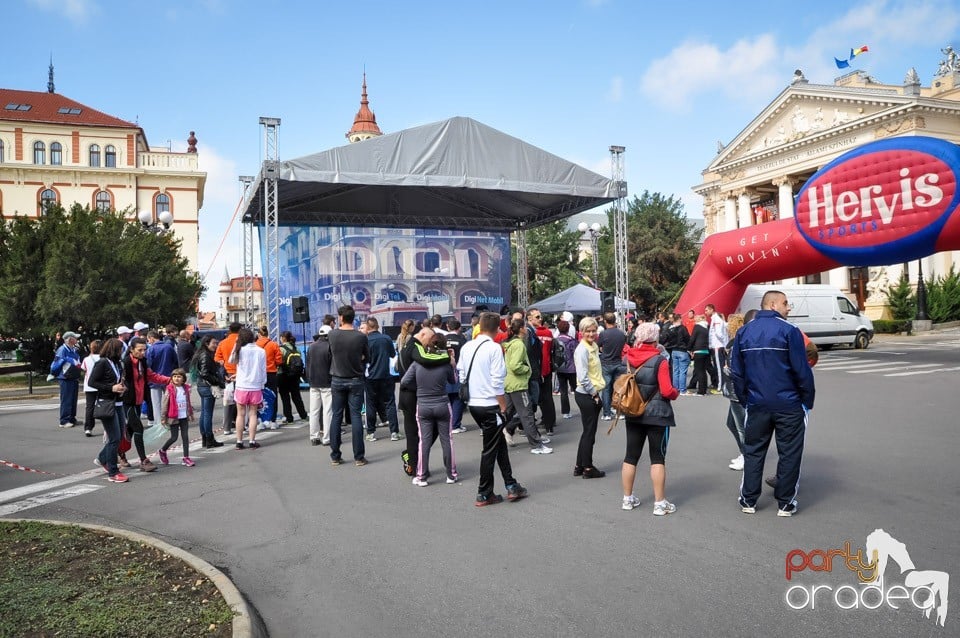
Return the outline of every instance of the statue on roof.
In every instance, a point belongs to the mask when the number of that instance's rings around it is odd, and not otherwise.
[[[956,72],[960,72],[960,60],[957,53],[952,46],[949,45],[940,51],[947,57],[940,61],[938,70],[935,75],[938,76],[942,76]]]

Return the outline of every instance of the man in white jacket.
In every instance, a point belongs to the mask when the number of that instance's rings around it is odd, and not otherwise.
[[[713,304],[709,304],[704,307],[708,325],[709,344],[710,354],[708,369],[708,373],[710,380],[710,393],[715,394],[719,393],[720,372],[726,364],[726,346],[729,340],[727,333],[727,324],[721,315],[717,313]]]

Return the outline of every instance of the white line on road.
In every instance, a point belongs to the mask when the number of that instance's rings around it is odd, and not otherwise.
[[[886,374],[883,376],[892,377],[907,376],[921,374],[925,374],[941,372],[954,371],[960,370],[960,367],[953,367],[951,368],[944,368],[921,370]],[[933,365],[941,365],[939,364],[930,364]]]
[[[894,366],[901,369],[916,368],[926,368],[940,366],[943,364],[937,363],[931,363],[927,364],[921,364],[899,365]],[[847,370],[848,373],[853,374],[859,374],[866,373],[875,372],[878,370]]]
[[[845,369],[849,367],[859,367],[876,366],[889,365],[890,361],[865,360],[860,361],[848,362],[831,362],[826,364],[822,363],[818,364],[816,368],[818,370],[824,370]]]
[[[106,486],[102,485],[82,484],[63,490],[49,493],[33,497],[5,505],[0,506],[0,516],[5,516],[19,512],[28,509],[41,506],[61,500],[78,496],[101,489]]]
[[[86,480],[98,476],[105,476],[104,470],[99,468],[95,468],[76,474],[60,478],[40,482],[0,492],[0,503],[14,500],[32,494]]]

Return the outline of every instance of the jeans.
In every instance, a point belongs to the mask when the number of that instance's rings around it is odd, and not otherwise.
[[[216,400],[213,395],[211,386],[198,383],[196,387],[200,400],[199,430],[204,437],[213,437],[213,428],[212,421]]]
[[[109,476],[113,476],[119,473],[117,462],[123,417],[121,406],[117,406],[113,418],[108,420],[101,420],[106,437],[106,441],[97,458],[100,463],[107,471]]]
[[[60,388],[60,410],[59,421],[60,425],[64,425],[68,423],[76,424],[76,415],[78,402],[79,384],[79,379],[69,380],[62,379],[58,380]]]
[[[680,393],[684,393],[687,388],[687,375],[690,362],[690,356],[688,352],[684,350],[675,350],[671,352],[672,374],[672,383],[674,387],[678,389]]]
[[[365,459],[364,428],[361,419],[361,409],[364,397],[364,380],[360,378],[347,378],[334,376],[331,383],[332,403],[332,421],[330,425],[331,459],[338,461],[341,457],[341,430],[345,407],[349,409],[352,429],[352,445],[355,460]]]
[[[395,384],[394,377],[382,379],[366,379],[366,396],[367,412],[366,417],[368,433],[375,433],[378,414],[385,413],[390,433],[399,433],[399,425],[397,413]]]
[[[606,416],[613,416],[612,403],[612,392],[615,379],[620,375],[628,372],[627,366],[622,363],[613,365],[607,364],[602,364],[602,374],[606,384],[605,388],[601,391],[602,405],[602,413]],[[579,399],[576,404],[580,405]]]

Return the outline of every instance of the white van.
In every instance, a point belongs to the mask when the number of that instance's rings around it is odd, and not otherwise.
[[[778,290],[784,293],[793,307],[788,316],[788,320],[799,328],[818,346],[829,348],[840,343],[863,349],[867,348],[874,335],[874,328],[871,320],[859,312],[856,306],[837,287],[816,284],[798,285],[752,284],[747,289],[737,309],[738,314],[751,309],[759,309],[762,296],[769,290]]]

